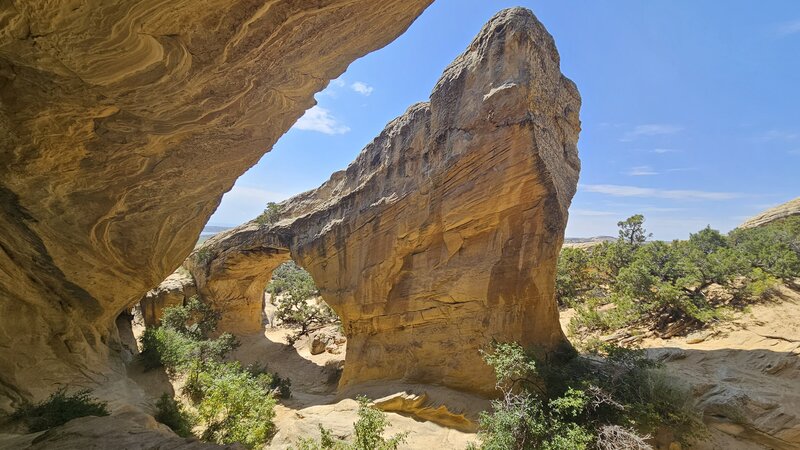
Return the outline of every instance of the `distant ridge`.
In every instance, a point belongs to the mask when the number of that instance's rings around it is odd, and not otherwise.
[[[741,228],[749,228],[756,227],[768,224],[777,220],[796,215],[800,215],[800,197],[799,197],[785,203],[767,210],[747,220],[738,227]]]
[[[618,239],[616,237],[608,236],[595,236],[597,237],[581,238],[565,238],[564,242],[563,247],[568,248],[578,248],[587,249],[608,241],[615,241]]]
[[[202,234],[214,234],[233,228],[233,227],[222,226],[206,225],[203,229],[201,233]]]

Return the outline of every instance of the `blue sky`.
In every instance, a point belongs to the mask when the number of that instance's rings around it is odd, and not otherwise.
[[[208,223],[212,225],[237,225],[258,215],[268,201],[279,201],[323,183],[333,172],[346,167],[370,140],[414,102],[425,101],[444,68],[464,49],[486,21],[503,7],[524,6],[532,9],[554,37],[561,56],[562,71],[576,83],[582,95],[582,129],[579,145],[582,169],[578,193],[573,202],[566,236],[581,237],[616,233],[616,222],[638,212],[645,215],[647,228],[659,239],[683,238],[706,225],[727,231],[749,216],[800,195],[800,1],[612,1],[582,0],[560,1],[436,0],[405,34],[386,47],[355,61],[343,76],[316,96],[318,103],[259,162],[239,179]]]

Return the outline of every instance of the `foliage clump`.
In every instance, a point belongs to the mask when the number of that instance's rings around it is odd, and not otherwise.
[[[192,429],[197,421],[196,417],[181,404],[174,399],[168,394],[164,393],[159,399],[156,404],[156,412],[153,416],[157,421],[166,425],[178,435],[182,437],[189,437],[193,436]]]
[[[384,413],[369,405],[369,400],[365,397],[358,397],[359,406],[358,411],[358,419],[354,424],[353,441],[349,442],[335,438],[332,432],[319,424],[319,428],[321,436],[319,440],[303,439],[298,442],[297,450],[397,450],[405,440],[408,433],[402,433],[387,438],[383,436],[388,421]]]
[[[482,442],[479,448],[483,450],[506,450],[619,448],[620,442],[647,444],[648,434],[664,425],[679,431],[684,439],[702,432],[702,423],[689,407],[689,396],[687,391],[672,384],[659,372],[656,364],[645,357],[643,352],[607,346],[604,357],[585,358],[569,353],[557,355],[548,361],[538,360],[516,343],[497,343],[491,351],[484,354],[485,361],[493,367],[502,397],[492,403],[492,411],[481,413],[479,436]]]
[[[91,396],[91,391],[87,389],[78,391],[70,395],[63,386],[50,395],[48,399],[38,403],[24,403],[12,413],[11,419],[22,421],[31,433],[45,430],[62,425],[73,419],[88,416],[107,416],[109,413],[106,402],[102,402]]]
[[[318,302],[315,297],[319,294],[316,286],[310,274],[290,260],[281,265],[274,271],[272,279],[266,290],[272,295],[273,301],[277,306],[276,316],[282,323],[298,327],[298,331],[286,337],[291,345],[302,336],[307,335],[316,327],[338,322],[340,318],[323,302]]]
[[[264,225],[276,223],[279,218],[283,210],[283,205],[278,204],[274,202],[269,202],[266,208],[260,215],[256,217],[255,221],[259,224]]]
[[[266,443],[274,430],[273,420],[276,394],[290,395],[290,381],[262,370],[258,372],[244,368],[237,362],[225,362],[227,355],[238,346],[238,341],[232,335],[225,333],[214,339],[210,338],[214,333],[221,314],[195,296],[183,305],[167,308],[163,312],[161,326],[147,329],[141,338],[143,348],[141,358],[146,368],[164,366],[171,377],[184,376],[185,381],[182,393],[187,396],[197,411],[196,415],[189,412],[174,400],[166,396],[158,401],[156,418],[166,424],[181,436],[190,435],[194,423],[199,424],[203,430],[201,439],[221,444],[241,443],[250,448],[256,448]]]
[[[643,216],[637,215],[619,223],[620,228],[618,241],[603,243],[589,250],[568,247],[563,250],[558,265],[556,291],[560,305],[575,307],[576,314],[570,325],[571,333],[617,330],[627,326],[644,326],[661,332],[676,324],[683,325],[685,329],[700,327],[729,317],[731,312],[755,301],[763,300],[775,289],[780,280],[790,280],[800,275],[800,217],[788,218],[762,227],[734,230],[728,236],[708,227],[690,235],[689,240],[668,242],[656,241],[648,242]],[[709,288],[718,286],[714,295],[709,295]]]

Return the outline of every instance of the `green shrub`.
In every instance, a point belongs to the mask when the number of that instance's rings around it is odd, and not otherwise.
[[[267,382],[262,375],[254,377],[235,363],[209,364],[197,377],[203,395],[197,406],[199,418],[206,428],[202,439],[222,444],[241,443],[250,448],[254,448],[264,445],[274,431],[273,422],[275,401],[273,396],[264,386]]]
[[[263,387],[271,392],[278,397],[283,399],[287,399],[291,397],[291,380],[287,377],[282,377],[275,373],[269,372],[266,366],[260,363],[252,363],[245,367],[245,369],[252,377],[260,377],[259,379],[264,383]]]
[[[254,220],[261,225],[276,223],[279,218],[283,210],[283,206],[279,204],[272,202],[268,202],[267,206],[263,212]]]
[[[741,250],[748,264],[753,268],[758,268],[774,277],[787,280],[800,276],[800,216],[793,216],[759,227],[744,229],[736,229],[729,234],[734,247]]]
[[[142,360],[146,367],[164,366],[172,377],[182,373],[186,377],[182,393],[190,398],[198,410],[197,420],[205,429],[201,439],[222,444],[238,442],[250,448],[256,448],[265,444],[274,430],[273,422],[275,401],[273,391],[289,393],[289,382],[271,374],[254,374],[242,368],[239,363],[222,363],[224,357],[238,345],[238,341],[230,334],[224,333],[214,340],[206,338],[215,331],[220,315],[194,297],[186,305],[165,309],[161,327],[146,329],[141,339],[143,349]],[[165,396],[157,403],[159,419],[181,435],[190,433],[194,418],[181,408],[173,399]]]
[[[590,256],[587,251],[579,248],[564,248],[559,257],[557,268],[556,297],[560,305],[572,305],[587,292],[591,290],[596,282],[592,276],[592,271],[590,265]]]
[[[323,449],[346,450],[396,450],[405,440],[408,433],[401,433],[388,438],[382,437],[388,422],[385,414],[369,405],[369,400],[365,397],[359,397],[358,419],[354,424],[353,442],[346,442],[334,438],[331,431],[319,426],[321,437],[319,441],[311,439],[303,439],[298,442],[298,450],[319,450]]]
[[[619,240],[601,244],[586,252],[576,249],[564,249],[559,260],[556,290],[560,302],[574,307],[576,313],[570,325],[570,333],[576,334],[586,331],[611,331],[630,326],[642,326],[657,330],[665,330],[674,323],[687,324],[686,331],[728,318],[733,308],[742,308],[755,301],[762,301],[771,295],[780,281],[800,276],[800,216],[787,218],[762,227],[732,231],[728,236],[708,227],[690,235],[687,241],[659,242],[645,242],[649,236],[643,226],[644,218],[638,215],[620,222]],[[715,283],[736,300],[730,303],[728,297],[708,298],[706,290]],[[599,308],[609,303],[615,304],[613,308]]]
[[[221,317],[221,312],[214,309],[208,304],[195,295],[188,300],[185,305],[165,308],[162,314],[161,325],[166,328],[170,328],[184,335],[196,340],[205,339],[214,331]]]
[[[156,413],[154,416],[157,421],[166,425],[181,437],[189,437],[193,436],[192,429],[196,420],[196,418],[179,403],[175,401],[172,397],[165,393],[161,397],[156,404]]]
[[[485,361],[493,367],[502,398],[493,402],[492,412],[481,414],[479,436],[482,442],[480,449],[583,449],[598,445],[602,430],[606,439],[611,431],[633,441],[645,439],[636,433],[626,434],[617,428],[606,430],[609,426],[621,427],[628,431],[635,429],[639,433],[652,432],[663,425],[673,428],[684,440],[702,433],[703,427],[698,415],[691,410],[689,391],[676,385],[661,373],[656,363],[646,358],[643,351],[631,350],[610,346],[603,346],[604,357],[584,358],[569,352],[551,355],[550,360],[537,360],[517,344],[502,343],[495,345],[492,351],[484,354]]]
[[[146,369],[164,366],[170,376],[186,371],[189,365],[195,361],[202,363],[209,361],[220,361],[240,344],[231,333],[224,333],[216,339],[208,339],[198,340],[166,326],[146,329],[141,338],[142,350],[140,356]]]
[[[99,401],[91,396],[91,390],[81,390],[71,395],[67,394],[66,389],[62,387],[50,395],[48,399],[36,404],[26,403],[17,408],[11,415],[12,420],[19,420],[26,424],[31,433],[45,430],[62,425],[73,419],[88,416],[105,416],[109,415],[107,403]]]

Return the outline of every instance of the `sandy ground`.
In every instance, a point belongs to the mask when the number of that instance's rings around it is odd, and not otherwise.
[[[691,385],[710,430],[709,440],[689,447],[700,450],[800,449],[800,293],[783,288],[777,301],[754,306],[735,320],[688,336],[669,339],[648,339],[641,343],[654,357],[664,361],[666,372]],[[337,395],[336,390],[340,366],[346,350],[346,344],[333,351],[311,356],[309,338],[300,339],[294,346],[287,345],[285,337],[291,331],[284,328],[272,328],[266,319],[264,333],[240,337],[241,345],[232,356],[245,364],[256,362],[266,364],[269,370],[291,379],[293,395],[277,406],[275,422],[278,432],[266,449],[288,449],[301,438],[318,436],[318,424],[322,424],[343,439],[351,435],[353,423],[357,420],[357,402]],[[475,435],[400,414],[388,412],[389,426],[387,434],[409,432],[404,449],[464,449],[468,443],[476,440]],[[143,372],[134,362],[127,371],[147,393],[144,398],[137,394],[141,401],[151,401],[172,388],[165,376],[157,371]],[[409,392],[408,386],[383,386],[381,394]],[[562,311],[562,324],[565,328],[573,312]],[[274,317],[274,308],[266,301],[265,317]],[[134,334],[141,333],[141,328],[134,325]],[[435,392],[440,398],[448,392]],[[432,393],[438,388],[428,388]]]
[[[232,357],[246,364],[256,361],[267,364],[269,370],[291,379],[293,392],[290,399],[282,400],[276,409],[275,422],[278,432],[266,449],[288,449],[300,438],[319,436],[318,425],[322,424],[337,436],[345,439],[351,435],[354,423],[357,419],[357,402],[351,398],[339,399],[335,393],[339,372],[337,368],[344,357],[344,345],[338,354],[324,353],[311,356],[309,339],[300,339],[293,347],[286,344],[285,337],[291,331],[281,328],[267,328],[262,335],[254,335],[241,338],[242,344]],[[413,449],[427,448],[452,449],[463,449],[474,439],[474,435],[447,428],[430,422],[423,422],[397,413],[386,413],[390,424],[385,435],[408,432],[408,437],[402,448]],[[403,392],[403,387],[397,387],[396,392]]]

